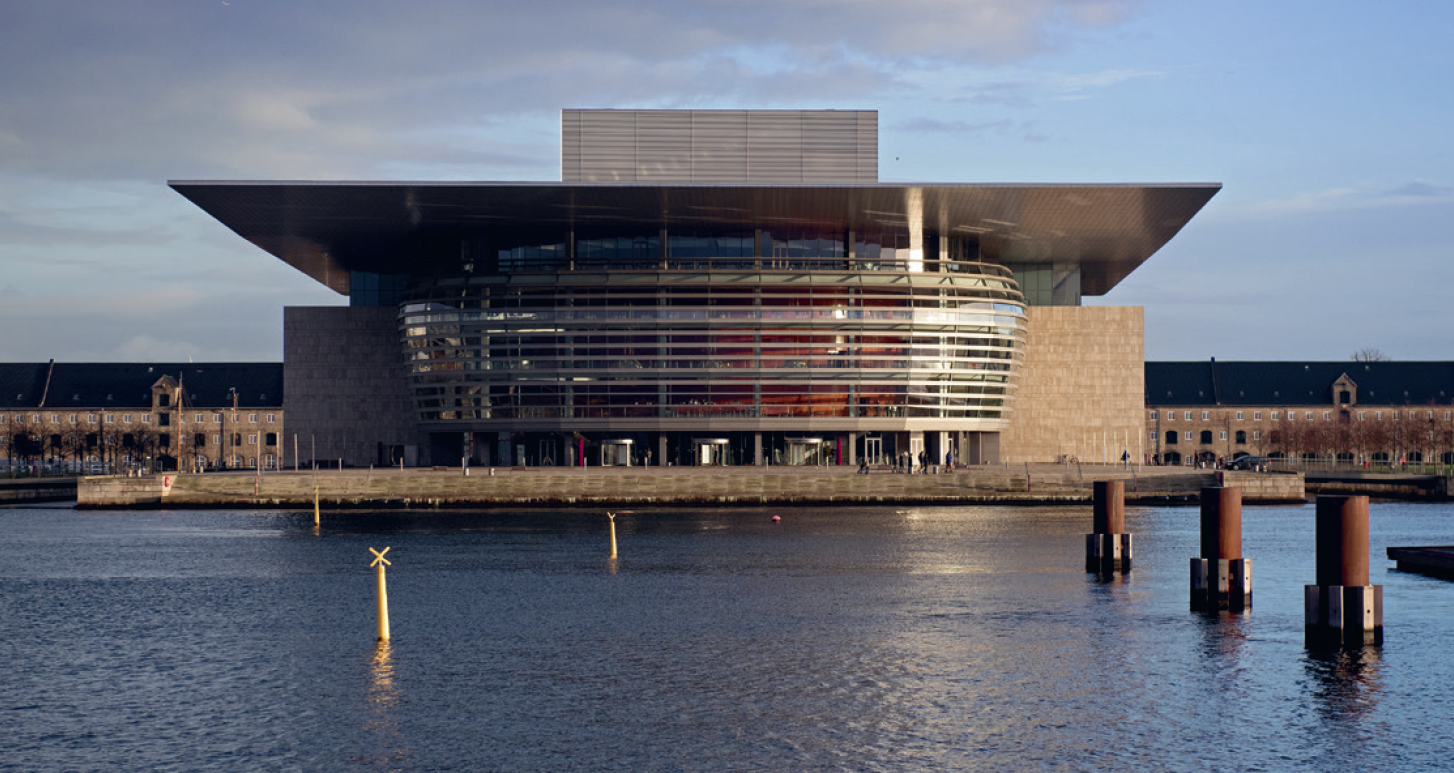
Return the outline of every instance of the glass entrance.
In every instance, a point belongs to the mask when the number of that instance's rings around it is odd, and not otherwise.
[[[870,465],[879,465],[884,464],[882,446],[882,438],[878,437],[868,437],[864,439],[864,450],[863,457],[865,462]]]

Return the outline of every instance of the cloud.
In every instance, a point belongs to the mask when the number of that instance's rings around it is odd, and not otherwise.
[[[1384,192],[1382,196],[1396,198],[1447,198],[1454,197],[1454,187],[1433,184],[1420,181],[1414,181]]]
[[[8,10],[0,50],[0,165],[11,171],[64,177],[145,179],[270,177],[375,178],[408,162],[555,170],[555,143],[532,144],[524,135],[555,132],[555,111],[565,106],[795,106],[902,93],[911,83],[905,72],[963,64],[1013,62],[1054,48],[1065,31],[1119,23],[1136,10],[1139,2],[1094,0],[738,0],[637,0],[621,3],[569,0],[537,4],[440,0],[403,4],[368,1],[194,3],[181,0],[137,0],[122,7],[104,3],[24,3]],[[461,130],[493,126],[496,145]],[[447,138],[434,146],[410,140],[422,133]]]
[[[1302,192],[1276,199],[1257,201],[1231,202],[1210,214],[1210,218],[1231,220],[1358,211],[1454,202],[1454,188],[1425,182],[1414,181],[1393,187],[1382,185],[1349,185]]]

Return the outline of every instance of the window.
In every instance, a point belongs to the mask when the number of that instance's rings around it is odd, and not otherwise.
[[[1321,418],[1325,421],[1331,420],[1331,411],[1324,411]]]
[[[6,419],[7,415],[5,414],[0,414],[0,424],[2,424],[6,423]]]
[[[269,432],[265,434],[264,439],[266,446],[277,446],[277,434]]]
[[[221,445],[222,441],[222,434],[214,434],[212,442],[216,445]]]
[[[219,413],[220,414],[214,414],[214,423],[221,424],[223,420],[223,415]]]
[[[70,424],[74,425],[78,423],[78,418],[76,414],[71,414],[68,418]]]
[[[1175,415],[1176,415],[1175,411],[1166,411],[1166,421],[1170,422],[1175,420]]]
[[[248,436],[248,443],[251,445],[256,445],[258,441],[258,434],[252,434]]]
[[[1208,421],[1210,417],[1208,411],[1203,411],[1201,414],[1201,421]]]
[[[259,416],[255,413],[249,415],[249,423],[257,423],[258,417]]]
[[[1192,411],[1184,411],[1184,421],[1192,421]]]
[[[197,413],[194,418],[195,422],[199,424],[205,423],[205,414]]]
[[[1287,411],[1287,421],[1294,421],[1297,419],[1297,415],[1296,411]]]
[[[276,419],[275,414],[269,413],[266,417],[267,423],[275,423]],[[1154,419],[1154,414],[1153,417]]]
[[[1189,442],[1193,440],[1193,431],[1185,431],[1185,440]]]
[[[1247,441],[1247,435],[1246,431],[1238,430],[1235,434],[1235,442],[1238,444],[1245,444]]]
[[[1219,441],[1225,441],[1229,438],[1226,430],[1219,431]]]
[[[25,424],[25,415],[18,415],[14,418],[16,419],[15,423],[20,424]]]
[[[1392,420],[1396,421],[1400,420],[1401,416],[1399,411],[1393,411],[1392,414]]]
[[[1236,414],[1236,421],[1243,421],[1245,417],[1245,413],[1242,411],[1238,411]]]
[[[151,414],[141,414],[141,423],[146,424],[151,424]]]
[[[162,413],[158,415],[158,420],[159,426],[170,426],[171,414],[167,413]]]
[[[1262,421],[1262,412],[1257,410],[1254,414],[1254,421]]]
[[[1443,420],[1451,420],[1451,416],[1454,416],[1454,412],[1449,411],[1445,411],[1443,414]]]
[[[1374,415],[1375,421],[1381,421],[1383,417],[1383,411],[1375,411]]]
[[[132,420],[132,416],[129,414],[125,414],[127,415],[123,415],[123,424],[130,424]]]
[[[1261,430],[1254,430],[1252,436],[1254,441],[1261,441]]]
[[[1314,418],[1313,412],[1309,411],[1305,413],[1304,419],[1311,422]]]
[[[1361,421],[1365,420],[1365,412],[1360,410],[1357,414],[1357,421]]]
[[[178,418],[179,416],[179,423],[187,423],[187,419],[185,414],[179,413]]]
[[[1157,439],[1157,434],[1154,430],[1149,432],[1148,438],[1148,442],[1154,443]]]
[[[52,424],[57,424],[61,423],[60,416],[59,414],[53,414],[49,417]]]
[[[1205,430],[1200,432],[1200,442],[1203,444],[1211,444],[1213,441],[1213,433],[1209,430]]]
[[[1270,419],[1273,421],[1278,421],[1280,412],[1278,411],[1272,411],[1270,414]]]
[[[1177,444],[1179,437],[1177,431],[1168,431],[1166,434],[1166,445],[1172,445]]]
[[[89,414],[87,421],[90,424],[94,424],[98,423],[98,418],[96,414]]]

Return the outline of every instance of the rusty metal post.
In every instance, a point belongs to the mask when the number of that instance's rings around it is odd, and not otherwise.
[[[1308,644],[1340,643],[1361,645],[1382,642],[1383,616],[1383,586],[1369,584],[1369,501],[1367,496],[1320,496],[1316,502],[1316,584],[1305,586],[1305,621]]]
[[[1252,597],[1251,574],[1251,560],[1242,557],[1241,528],[1242,490],[1237,487],[1208,487],[1201,490],[1200,557],[1191,559],[1191,609],[1213,611],[1221,610],[1240,611],[1250,607]]]
[[[1132,535],[1125,533],[1124,520],[1124,482],[1117,480],[1105,480],[1093,482],[1093,533],[1086,535],[1086,572],[1108,573],[1116,570],[1130,571],[1132,561]]]

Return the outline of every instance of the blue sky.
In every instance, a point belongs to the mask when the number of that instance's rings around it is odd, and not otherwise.
[[[1147,359],[1340,359],[1369,346],[1400,360],[1454,359],[1446,329],[1454,329],[1454,169],[1453,4],[1419,2],[1204,2],[1109,0],[682,0],[494,2],[61,0],[7,5],[0,18],[0,238],[0,322],[8,332],[0,356],[4,361],[280,360],[283,306],[344,304],[343,299],[246,243],[165,187],[167,179],[558,180],[559,108],[866,108],[879,110],[881,180],[937,182],[1221,182],[1225,187],[1176,239],[1096,304],[1145,306]]]

